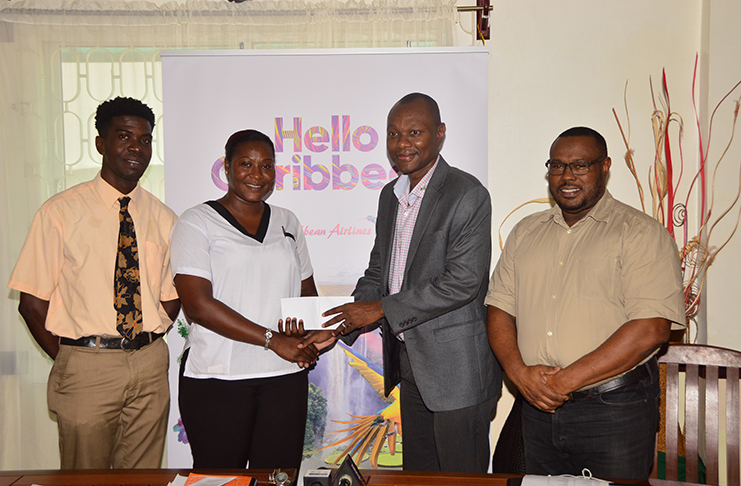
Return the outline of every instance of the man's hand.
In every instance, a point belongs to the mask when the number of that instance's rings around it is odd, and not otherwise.
[[[299,349],[314,345],[318,352],[330,346],[337,340],[332,330],[318,331],[305,331],[303,325],[303,321],[287,317],[286,321],[285,332],[283,328],[283,320],[279,320],[278,326],[279,332],[283,333],[289,336],[299,336],[303,338],[302,342],[298,344]]]
[[[309,331],[300,345],[299,343],[299,348],[308,347],[306,346],[314,345],[319,352],[329,347],[335,343],[337,338],[332,330],[325,330],[323,331]]]
[[[567,374],[563,368],[560,372],[552,374],[547,376],[547,386],[552,390],[558,394],[564,396],[569,394],[577,389],[567,383]]]
[[[355,330],[375,323],[384,317],[384,312],[380,300],[372,302],[358,302],[348,303],[325,311],[321,316],[326,317],[336,315],[322,325],[322,327],[328,327],[340,323],[340,324],[334,331],[334,337],[340,334],[345,335]]]
[[[562,368],[542,365],[528,366],[524,363],[518,347],[516,321],[515,317],[494,306],[487,306],[487,327],[488,337],[491,347],[504,370],[528,402],[537,408],[545,412],[553,412],[565,402],[568,398],[566,394],[557,392],[558,388],[551,387],[551,382],[563,373]]]
[[[534,366],[525,366],[511,378],[525,399],[531,404],[542,411],[552,413],[568,399],[567,395],[559,393],[549,386],[550,382],[561,373],[561,368],[541,365]]]

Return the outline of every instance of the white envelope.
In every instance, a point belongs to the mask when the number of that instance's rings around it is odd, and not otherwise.
[[[323,296],[321,297],[309,297],[287,298],[281,299],[281,318],[289,317],[303,320],[304,330],[324,330],[336,328],[339,324],[325,328],[320,326],[331,318],[329,317],[321,317],[322,312],[346,303],[353,302],[354,298],[351,296]]]

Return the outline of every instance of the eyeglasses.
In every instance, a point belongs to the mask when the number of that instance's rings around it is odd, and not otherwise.
[[[555,176],[562,175],[565,171],[569,167],[574,175],[584,175],[588,173],[592,165],[603,162],[607,158],[606,156],[597,160],[591,161],[578,161],[567,164],[560,162],[548,160],[545,164],[548,169],[548,174]]]

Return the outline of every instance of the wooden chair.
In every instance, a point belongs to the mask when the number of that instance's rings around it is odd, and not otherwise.
[[[659,356],[659,363],[666,365],[665,411],[664,415],[666,435],[666,481],[678,481],[678,446],[679,442],[678,417],[680,403],[684,402],[685,413],[684,430],[686,451],[685,458],[686,482],[698,483],[698,459],[700,454],[701,432],[704,428],[705,448],[704,460],[706,471],[706,484],[719,485],[719,424],[721,418],[719,414],[719,379],[726,379],[725,413],[727,486],[739,486],[740,477],[739,460],[739,371],[741,367],[741,352],[712,346],[680,344],[670,344],[664,354]],[[702,397],[701,378],[705,381],[704,402],[704,422],[701,415],[702,411],[700,404]],[[685,389],[683,394],[679,388],[679,372],[685,373]]]

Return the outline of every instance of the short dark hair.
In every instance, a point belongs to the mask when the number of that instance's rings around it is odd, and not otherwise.
[[[576,137],[590,137],[596,142],[600,153],[600,157],[607,157],[608,155],[606,140],[600,133],[593,129],[588,127],[578,126],[580,127],[573,127],[561,133],[556,139],[551,146],[551,149],[555,143],[555,141],[561,138]]]
[[[155,125],[155,117],[151,108],[139,100],[127,97],[117,97],[100,104],[97,109],[95,119],[95,126],[100,137],[105,137],[114,117],[121,116],[133,116],[142,118],[148,121],[153,129]]]
[[[268,136],[259,131],[251,129],[248,129],[236,132],[230,136],[225,146],[225,159],[227,163],[231,163],[231,160],[236,149],[240,144],[248,142],[255,141],[266,143],[269,147],[274,159],[275,157],[275,151],[273,142]]]
[[[422,101],[427,107],[433,118],[433,122],[438,126],[442,123],[438,104],[433,98],[426,94],[417,92],[410,93],[401,98],[394,106],[399,106],[418,101]]]

